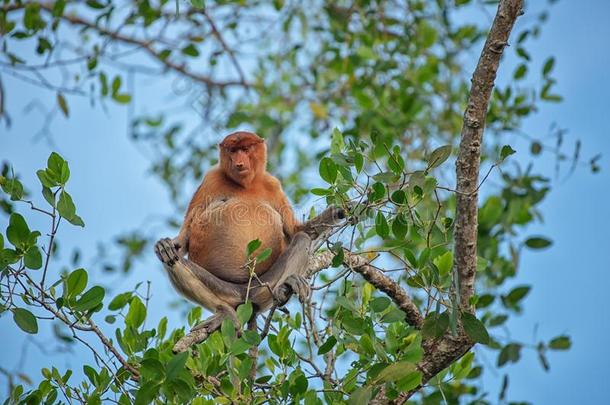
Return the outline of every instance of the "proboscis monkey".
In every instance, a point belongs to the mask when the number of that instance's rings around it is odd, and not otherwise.
[[[253,133],[240,131],[230,134],[220,144],[220,163],[208,172],[190,202],[183,225],[177,237],[173,239],[161,239],[155,246],[156,254],[162,262],[174,287],[187,298],[215,312],[214,316],[194,328],[206,327],[212,332],[227,316],[238,325],[235,308],[245,301],[246,294],[253,303],[256,312],[266,309],[280,296],[286,296],[286,289],[291,289],[304,301],[309,294],[309,284],[304,277],[308,262],[311,240],[318,236],[321,226],[334,223],[338,219],[343,218],[343,209],[329,208],[313,220],[302,225],[298,222],[278,179],[266,172],[266,146],[263,139]],[[258,238],[262,243],[260,249],[272,248],[270,257],[255,266],[256,279],[252,280],[248,270],[245,266],[247,243]],[[188,259],[183,258],[188,252]]]

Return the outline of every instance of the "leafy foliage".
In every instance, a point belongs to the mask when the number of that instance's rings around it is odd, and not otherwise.
[[[483,196],[479,213],[477,291],[471,302],[478,309],[473,315],[455,300],[453,241],[456,192],[450,187],[469,76],[465,62],[480,46],[487,27],[463,22],[455,16],[466,10],[476,12],[478,6],[469,1],[407,1],[403,7],[390,2],[332,2],[304,5],[281,2],[193,2],[192,7],[170,2],[58,2],[51,3],[17,2],[0,8],[0,30],[5,36],[3,53],[12,68],[36,76],[38,61],[44,58],[49,66],[81,72],[66,84],[40,83],[45,90],[55,92],[56,106],[65,118],[71,117],[73,99],[82,94],[100,103],[130,104],[139,95],[126,89],[123,65],[141,66],[132,51],[144,52],[156,76],[166,71],[192,86],[189,94],[175,96],[188,104],[195,99],[202,126],[220,132],[247,126],[266,137],[271,161],[294,200],[349,206],[357,224],[345,223],[329,242],[334,267],[315,276],[312,302],[285,315],[274,314],[268,329],[237,331],[229,321],[190,353],[174,355],[170,349],[185,330],[168,330],[166,317],[152,320],[148,308],[151,293],[140,285],[109,298],[102,286],[91,283],[91,270],[76,265],[60,271],[56,256],[59,225],[86,226],[67,188],[71,173],[68,163],[57,152],[50,155],[45,168],[37,171],[44,208],[29,201],[29,193],[9,166],[4,165],[0,179],[8,225],[0,240],[0,313],[11,313],[17,328],[36,335],[45,317],[53,317],[58,339],[84,344],[86,335],[92,337],[92,357],[83,364],[84,381],[74,381],[71,369],[44,368],[38,385],[13,387],[8,402],[25,403],[85,402],[152,403],[366,403],[383,389],[389,400],[420,386],[423,374],[415,367],[424,354],[423,341],[462,331],[486,348],[473,350],[436,375],[415,399],[423,403],[487,401],[479,380],[488,366],[478,359],[479,350],[494,353],[498,367],[521,360],[521,350],[534,347],[543,368],[548,370],[547,350],[568,350],[572,343],[567,335],[528,344],[517,341],[504,342],[495,329],[523,310],[531,286],[513,286],[522,248],[541,250],[553,244],[546,236],[524,236],[524,228],[542,217],[539,206],[552,187],[549,178],[522,166],[525,154],[504,143],[503,134],[518,134],[522,122],[544,102],[560,102],[562,97],[554,93],[553,58],[547,58],[540,73],[531,68],[530,42],[539,35],[547,10],[517,32],[511,58],[519,61],[509,83],[495,88],[488,116],[483,161],[495,176],[495,186],[482,183]],[[134,117],[130,134],[134,141],[155,147],[152,170],[162,180],[176,201],[185,202],[184,179],[201,180],[202,162],[215,163],[209,140],[163,109],[156,114]],[[345,265],[345,249],[360,254],[407,290],[426,319],[421,330],[405,323],[405,314],[392,300]],[[105,270],[129,272],[149,247],[150,235],[127,231],[115,240],[124,258],[118,266],[102,251]],[[51,221],[46,245],[39,230],[30,230],[32,219],[18,208],[28,207]],[[562,149],[563,131],[553,131],[560,147],[551,149],[538,140],[531,140],[532,157],[556,150],[558,162],[568,160]],[[272,254],[255,239],[244,253],[249,262],[263,261]],[[270,32],[246,38],[252,20],[273,20]],[[79,52],[69,64],[57,48],[79,40]],[[238,308],[238,320],[245,325],[254,310],[248,302]],[[192,308],[187,316],[190,326],[201,321],[202,308]],[[254,52],[247,71],[235,54]],[[536,74],[543,86],[539,89],[526,85],[523,79]],[[102,318],[115,329],[111,336],[98,324]],[[119,51],[113,59],[103,41],[110,41]],[[27,46],[34,48],[35,56],[19,54]],[[238,77],[226,79],[226,67],[231,67]],[[596,172],[598,156],[588,162]],[[249,353],[259,346],[258,359]],[[581,159],[576,145],[573,161]]]

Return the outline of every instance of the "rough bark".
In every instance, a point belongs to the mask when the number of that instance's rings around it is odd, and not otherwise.
[[[471,80],[472,84],[466,110],[464,116],[459,149],[456,165],[457,190],[456,221],[454,233],[454,276],[458,280],[456,294],[461,310],[473,312],[474,308],[468,303],[474,292],[477,257],[478,205],[478,188],[482,138],[490,99],[501,57],[517,17],[522,14],[523,0],[501,0],[495,17]],[[452,336],[450,332],[439,339],[427,339],[423,341],[424,356],[417,366],[422,373],[422,385],[466,353],[474,344],[464,332],[459,324],[457,336]],[[410,392],[403,393],[391,403],[402,404],[422,388],[418,388]],[[389,403],[383,389],[372,403]]]
[[[454,235],[454,271],[457,276],[459,289],[458,294],[461,308],[473,311],[468,301],[473,296],[477,258],[478,198],[478,187],[482,138],[490,99],[501,57],[516,19],[522,12],[523,0],[502,0],[500,4],[471,80],[472,84],[466,110],[464,116],[459,149],[456,165],[457,190],[456,219]]]

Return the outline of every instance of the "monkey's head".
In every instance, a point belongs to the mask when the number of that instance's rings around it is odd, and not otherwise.
[[[220,150],[220,166],[225,174],[235,182],[245,187],[249,186],[259,173],[264,173],[266,166],[266,146],[263,139],[251,132],[239,131],[229,135],[219,144]]]

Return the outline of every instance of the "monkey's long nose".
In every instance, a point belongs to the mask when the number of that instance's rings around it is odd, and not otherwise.
[[[244,164],[243,162],[236,162],[235,164],[236,168],[241,170],[242,169],[243,169],[245,165]]]

